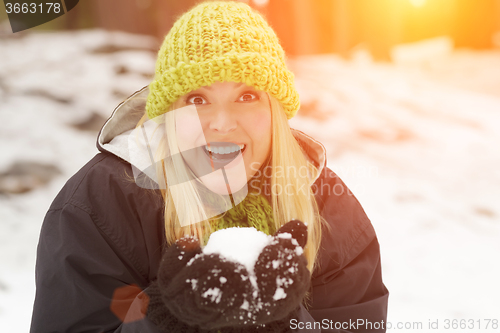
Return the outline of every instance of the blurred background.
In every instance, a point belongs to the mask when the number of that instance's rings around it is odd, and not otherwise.
[[[376,229],[381,247],[384,280],[390,292],[388,320],[393,327],[388,332],[428,330],[429,321],[439,321],[439,331],[444,331],[445,319],[482,321],[481,331],[499,331],[491,325],[485,329],[486,319],[500,319],[500,257],[500,130],[500,0],[247,0],[249,4],[264,14],[277,33],[288,56],[288,65],[295,74],[302,107],[290,124],[323,142],[328,152],[328,166],[346,182],[363,206]],[[0,9],[0,254],[0,328],[13,332],[28,332],[35,292],[34,268],[39,231],[45,212],[64,183],[96,153],[95,140],[100,127],[122,100],[152,81],[157,48],[177,17],[197,2],[193,0],[84,0],[63,16],[37,27],[13,34],[2,5]],[[480,331],[477,327],[445,330],[456,332]]]
[[[335,53],[347,56],[360,47],[367,48],[376,59],[389,60],[391,48],[397,44],[413,42],[439,36],[449,36],[456,47],[465,47],[477,49],[489,49],[500,43],[497,33],[500,29],[500,0],[494,0],[334,0],[246,0],[246,2],[264,14],[280,38],[285,51],[290,55]],[[120,0],[87,0],[81,2],[63,17],[39,27],[33,30],[70,30],[98,28],[155,36],[161,39],[169,30],[178,16],[202,0]]]

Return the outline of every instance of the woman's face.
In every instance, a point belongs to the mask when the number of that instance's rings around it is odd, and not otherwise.
[[[208,176],[199,177],[208,188],[217,193],[223,194],[237,191],[245,185],[269,156],[271,148],[271,113],[269,100],[267,94],[243,83],[227,82],[217,82],[209,86],[202,87],[183,96],[177,104],[178,108],[190,105],[195,105],[202,131],[184,130],[178,126],[176,131],[178,139],[183,146],[187,144],[192,147],[200,147],[204,149],[196,149],[191,158],[187,162],[194,172],[208,166],[214,171],[224,166],[224,174]],[[185,117],[186,121],[193,123],[193,117]],[[228,182],[231,189],[227,186]]]

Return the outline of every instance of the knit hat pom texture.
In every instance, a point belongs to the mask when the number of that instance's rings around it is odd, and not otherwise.
[[[275,33],[263,18],[244,3],[225,1],[216,1],[199,4],[179,18],[165,38],[158,54],[154,79],[151,84],[146,106],[147,113],[150,119],[167,112],[168,106],[180,97],[203,86],[209,86],[215,82],[242,82],[259,90],[268,92],[282,104],[288,119],[292,118],[299,108],[299,97],[294,85],[294,75],[286,68],[284,52]]]

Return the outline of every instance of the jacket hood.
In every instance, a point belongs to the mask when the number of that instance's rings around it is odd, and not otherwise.
[[[129,97],[117,106],[110,117],[102,127],[97,139],[97,148],[102,152],[108,152],[128,162],[132,165],[140,170],[145,170],[150,163],[150,153],[145,149],[131,149],[129,142],[130,135],[136,129],[136,125],[144,114],[146,101],[150,88],[146,86]],[[292,129],[292,133],[300,145],[309,161],[315,165],[319,172],[317,173],[316,178],[312,180],[311,184],[317,179],[326,165],[326,151],[323,145],[315,139],[296,129]],[[155,179],[154,175],[146,173],[150,178]]]

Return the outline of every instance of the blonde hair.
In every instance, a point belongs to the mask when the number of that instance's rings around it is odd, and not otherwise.
[[[309,162],[291,131],[282,104],[275,98],[267,93],[270,103],[272,126],[272,144],[271,155],[266,164],[260,170],[271,167],[270,187],[271,191],[271,204],[276,230],[292,219],[297,219],[307,223],[308,231],[308,241],[304,251],[308,264],[308,268],[312,272],[315,264],[321,238],[321,225],[324,221],[320,215],[318,208],[311,186],[311,181],[317,177],[318,170],[313,164]],[[210,224],[210,214],[204,211],[199,194],[192,182],[184,182],[179,186],[168,187],[167,179],[187,179],[187,173],[189,169],[174,159],[164,159],[160,157],[179,153],[179,149],[176,144],[175,113],[166,111],[164,125],[167,138],[158,147],[155,160],[162,160],[157,165],[157,177],[165,204],[164,213],[166,239],[169,244],[184,236],[189,235],[196,236],[202,243],[212,231]],[[169,107],[169,111],[176,109],[180,106],[181,97]],[[147,120],[146,114],[137,125],[139,126]],[[301,170],[305,170],[308,176],[303,177]],[[182,227],[180,221],[184,222]]]

